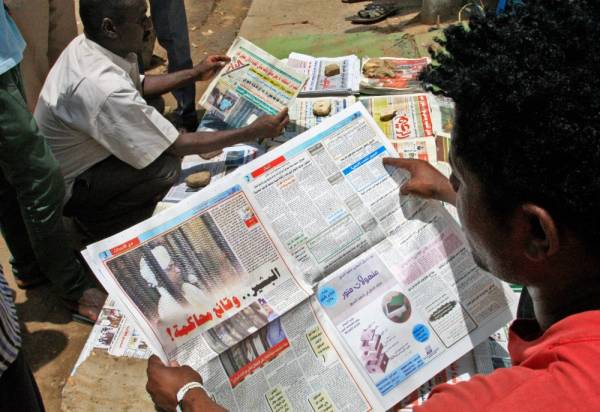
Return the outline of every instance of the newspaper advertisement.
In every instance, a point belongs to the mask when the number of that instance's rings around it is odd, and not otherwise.
[[[317,296],[343,340],[355,363],[362,366],[361,372],[381,397],[385,408],[391,407],[406,397],[439,370],[472,349],[473,342],[479,343],[513,318],[510,310],[512,294],[501,282],[478,268],[472,258],[460,228],[452,220],[444,218],[448,213],[438,204],[407,198],[400,208],[413,216],[383,242],[338,270],[320,283]]]
[[[430,63],[430,59],[426,57],[414,59],[383,57],[381,58],[364,58],[362,61],[362,76],[360,80],[360,92],[367,94],[385,94],[414,93],[422,90],[418,77],[421,71]]]
[[[318,58],[300,53],[291,53],[287,60],[287,65],[303,73],[308,76],[308,80],[301,92],[299,96],[332,95],[342,95],[357,94],[359,91],[360,75],[360,59],[354,55],[333,58],[325,57]]]
[[[257,118],[263,115],[275,115],[288,106],[302,89],[306,81],[306,76],[290,68],[275,58],[243,38],[238,37],[227,53],[231,60],[211,83],[200,101],[201,106],[205,108],[208,116],[225,124],[217,129],[245,127],[250,124]]]
[[[365,410],[383,410],[392,406],[511,319],[511,314],[503,286],[475,267],[458,226],[438,203],[399,196],[399,187],[409,177],[406,171],[385,168],[381,158],[395,155],[394,148],[361,103],[355,104],[148,220],[87,248],[84,256],[110,295],[115,297],[126,316],[144,336],[149,347],[164,360],[175,360],[199,369],[215,364],[215,385],[208,391],[226,404],[249,410],[246,403],[257,387],[270,391],[260,409],[295,402],[294,396],[309,394],[320,409],[333,402],[344,411],[343,397],[364,396]],[[335,393],[333,387],[322,393],[304,381],[313,379],[298,358],[305,341],[291,338],[294,321],[289,321],[315,293],[320,305],[311,310],[346,369],[332,368],[340,382],[347,377],[346,391]],[[296,376],[307,387],[301,391],[289,380],[268,378],[280,364],[287,364],[281,375]],[[305,317],[304,326],[315,322]]]
[[[387,137],[392,140],[410,139],[419,138],[433,138],[438,130],[441,128],[441,116],[436,104],[431,95],[422,93],[423,94],[387,96],[365,97],[360,97],[359,100],[367,109]]]

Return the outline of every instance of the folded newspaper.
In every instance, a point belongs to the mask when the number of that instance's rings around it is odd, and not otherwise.
[[[413,93],[423,91],[418,78],[421,71],[429,64],[430,60],[426,57],[413,59],[403,58],[382,57],[380,58],[364,58],[362,61],[362,76],[360,80],[360,92],[367,94],[386,94]]]
[[[89,246],[83,253],[93,271],[153,352],[164,359],[194,366],[203,376],[206,389],[215,400],[229,410],[300,410],[383,411],[394,405],[512,319],[512,291],[496,279],[476,268],[461,230],[439,203],[399,195],[399,187],[408,177],[405,171],[384,168],[381,158],[394,155],[396,151],[363,106],[359,102],[155,216],[123,232]]]
[[[360,71],[361,64],[360,60],[357,56],[353,55],[338,57],[323,57],[319,58],[299,53],[291,53],[287,60],[287,65],[299,71],[308,77],[308,81],[300,93],[302,97],[313,96],[350,95],[359,93]]]
[[[212,120],[211,127],[217,129],[236,128],[246,126],[262,115],[274,115],[290,105],[293,100],[303,88],[306,81],[306,76],[292,69],[276,58],[267,53],[242,37],[238,37],[231,46],[227,53],[231,60],[211,83],[200,101],[201,106],[206,109],[206,117]]]

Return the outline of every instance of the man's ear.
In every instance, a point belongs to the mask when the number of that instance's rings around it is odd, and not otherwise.
[[[557,253],[560,247],[560,242],[558,229],[554,218],[549,214],[547,210],[536,205],[528,203],[521,206],[521,210],[527,229],[525,241],[526,242],[525,255],[530,259],[534,261],[540,261],[548,258]]]
[[[101,31],[104,36],[112,40],[116,40],[119,36],[115,25],[111,19],[107,17],[106,17],[102,20],[101,27]]]

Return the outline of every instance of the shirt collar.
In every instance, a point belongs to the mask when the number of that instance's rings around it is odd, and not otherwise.
[[[582,312],[569,316],[557,322],[544,332],[542,333],[536,321],[532,320],[518,319],[514,321],[510,328],[509,345],[509,350],[514,365],[518,365],[530,358],[551,348],[572,342],[593,341],[600,341],[600,310]]]
[[[133,74],[132,72],[136,72],[139,74],[137,53],[131,52],[124,58],[120,56],[101,46],[101,45],[90,39],[84,34],[82,34],[85,43],[89,48],[93,50],[101,53],[107,57],[108,59],[127,72]]]

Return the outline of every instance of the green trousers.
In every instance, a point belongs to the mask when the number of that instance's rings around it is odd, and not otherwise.
[[[85,289],[94,286],[94,282],[77,259],[76,253],[73,249],[62,219],[62,210],[65,191],[64,182],[55,158],[27,108],[20,70],[18,66],[0,76],[0,228],[12,256],[11,263],[15,277],[25,282],[44,276],[50,280],[57,294],[65,299],[78,300]]]

